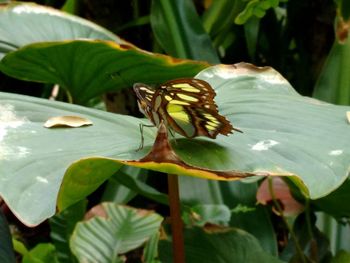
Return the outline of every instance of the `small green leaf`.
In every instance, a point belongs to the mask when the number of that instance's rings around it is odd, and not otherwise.
[[[40,243],[26,254],[23,256],[22,263],[48,263],[46,262],[55,263],[59,263],[58,259],[57,258],[55,248],[52,244],[48,243]]]
[[[112,203],[104,203],[101,205],[94,207],[92,211],[96,210],[96,216],[85,222],[78,223],[71,239],[70,244],[72,251],[76,255],[80,262],[94,262],[107,263],[114,262],[118,255],[126,253],[142,245],[154,235],[158,231],[163,218],[154,212],[123,206]]]
[[[158,261],[158,245],[160,236],[160,232],[156,232],[156,233],[152,235],[146,244],[144,250],[143,258],[143,262],[148,263],[148,262],[153,263],[160,263],[162,262]]]
[[[29,253],[28,249],[26,247],[22,242],[18,240],[13,238],[12,240],[14,251],[21,255],[22,256],[27,255],[25,254]]]
[[[268,9],[277,7],[280,4],[278,3],[284,1],[282,0],[248,0],[248,2],[246,6],[242,12],[236,17],[235,22],[237,24],[245,24],[252,16],[256,16],[257,18],[261,18],[265,16],[266,12]]]

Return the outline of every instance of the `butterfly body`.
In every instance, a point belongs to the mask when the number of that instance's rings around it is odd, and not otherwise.
[[[229,121],[218,112],[217,106],[214,101],[215,92],[209,84],[203,80],[186,78],[169,81],[154,89],[147,85],[139,83],[134,84],[134,90],[137,96],[139,109],[157,128],[163,120],[166,127],[188,138],[192,138],[198,136],[204,136],[214,138],[219,134],[228,135],[234,130],[241,132],[239,129],[233,128]]]

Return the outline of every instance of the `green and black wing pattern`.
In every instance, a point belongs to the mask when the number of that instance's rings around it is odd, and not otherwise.
[[[208,83],[202,80],[189,78],[183,78],[170,81],[165,83],[154,89],[144,84],[135,84],[134,89],[136,93],[140,110],[146,115],[155,126],[159,125],[161,121],[170,129],[188,138],[192,138],[198,136],[204,136],[214,138],[219,134],[228,135],[234,130],[241,132],[239,129],[234,128],[226,118],[219,114],[217,106],[214,101],[216,93]]]

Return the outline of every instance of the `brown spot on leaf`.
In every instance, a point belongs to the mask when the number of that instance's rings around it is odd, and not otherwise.
[[[137,214],[143,217],[150,215],[154,213],[154,211],[150,210],[141,209],[137,209]]]
[[[91,219],[92,218],[97,216],[100,217],[107,219],[108,217],[104,207],[103,204],[99,204],[90,209],[85,215],[84,219],[87,220]]]
[[[135,48],[134,47],[130,45],[125,44],[121,44],[119,45],[121,49],[128,50]]]
[[[206,233],[214,234],[219,233],[226,233],[231,231],[232,229],[233,228],[229,227],[213,224],[206,224],[203,229]]]
[[[350,26],[350,21],[346,21],[342,18],[344,17],[339,17],[336,28],[336,33],[339,43],[344,44],[346,41],[348,37]]]

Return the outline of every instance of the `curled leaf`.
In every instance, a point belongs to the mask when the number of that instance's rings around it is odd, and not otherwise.
[[[59,127],[70,127],[75,128],[83,126],[88,126],[94,124],[90,120],[83,117],[77,116],[58,116],[56,117],[52,117],[47,120],[44,124],[44,127],[48,128]]]

